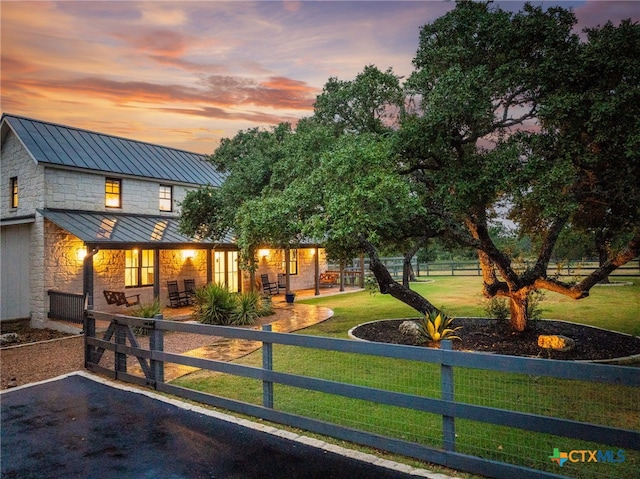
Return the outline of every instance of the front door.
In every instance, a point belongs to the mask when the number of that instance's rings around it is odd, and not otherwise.
[[[224,285],[232,292],[239,292],[239,276],[238,255],[238,251],[214,251],[214,280],[217,284]]]

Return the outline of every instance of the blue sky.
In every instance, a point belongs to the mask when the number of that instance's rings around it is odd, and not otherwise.
[[[203,153],[212,153],[222,137],[232,137],[239,130],[258,126],[265,127],[311,115],[314,99],[330,76],[349,80],[370,63],[383,70],[391,66],[397,74],[407,76],[412,70],[411,61],[417,49],[419,29],[456,6],[449,1],[292,1],[234,2],[212,1],[80,1],[46,2],[1,0],[2,111]],[[578,30],[629,17],[640,22],[640,3],[609,1],[557,2],[531,2],[535,4],[571,6],[579,19]],[[519,10],[523,2],[495,2],[504,9]]]

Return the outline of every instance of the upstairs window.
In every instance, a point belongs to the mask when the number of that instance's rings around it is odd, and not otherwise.
[[[105,183],[105,206],[108,208],[121,208],[121,180],[112,178],[106,178]]]
[[[13,208],[17,208],[18,206],[18,181],[17,177],[14,177],[10,178],[10,207]]]
[[[159,210],[161,211],[172,212],[172,186],[160,185],[159,190]]]
[[[154,281],[154,250],[142,250],[134,249],[125,251],[125,286],[129,287],[153,285]]]

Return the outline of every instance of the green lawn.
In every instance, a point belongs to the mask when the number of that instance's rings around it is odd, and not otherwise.
[[[590,296],[581,300],[574,300],[556,293],[546,292],[545,298],[540,305],[543,310],[543,319],[556,319],[575,322],[640,336],[640,278],[624,278],[634,284],[629,286],[596,286],[590,291]],[[416,311],[388,295],[377,294],[373,296],[367,292],[362,292],[343,296],[322,297],[304,301],[305,303],[326,306],[334,310],[335,318],[329,323],[308,329],[309,334],[317,334],[346,337],[348,329],[361,323],[378,319],[412,317],[416,316]],[[481,295],[481,278],[477,276],[441,276],[429,278],[431,282],[412,283],[411,287],[429,300],[438,308],[443,307],[451,316],[486,316],[485,307],[486,300]]]
[[[640,430],[640,391],[636,389],[511,374],[456,368],[455,373],[456,400],[468,403],[554,416],[624,428]],[[327,352],[274,345],[274,370],[438,398],[440,394],[439,366],[350,354]],[[615,466],[607,464],[570,464],[561,471],[554,469],[548,457],[556,446],[562,451],[577,449],[607,449],[604,445],[590,444],[471,421],[456,420],[456,447],[459,452],[545,469],[577,477],[634,477],[640,462],[639,453],[627,451],[627,461]],[[442,447],[441,416],[395,408],[304,390],[274,385],[275,408],[436,447]],[[595,287],[589,299],[574,301],[549,293],[541,305],[545,311],[542,317],[578,322],[639,335],[638,321],[640,289],[637,278],[632,287]],[[415,317],[417,312],[388,296],[361,292],[312,299],[304,302],[330,307],[335,317],[298,333],[345,338],[349,329],[363,322],[389,318]],[[433,282],[416,283],[411,286],[453,316],[484,316],[484,301],[480,295],[480,277],[433,277]],[[258,381],[201,371],[175,381],[180,385],[255,404],[262,404],[262,384]],[[260,351],[241,359],[238,363],[261,366],[261,355]]]

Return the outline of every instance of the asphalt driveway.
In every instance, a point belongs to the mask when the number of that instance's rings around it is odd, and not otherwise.
[[[168,402],[135,391],[114,387],[103,381],[97,381],[85,375],[73,375],[48,382],[5,391],[0,395],[1,413],[1,475],[3,479],[18,478],[119,478],[156,478],[160,479],[203,478],[322,478],[404,479],[418,476],[427,477],[426,471],[412,469],[409,473],[376,465],[294,440],[213,416],[202,411],[186,409],[176,401]]]

